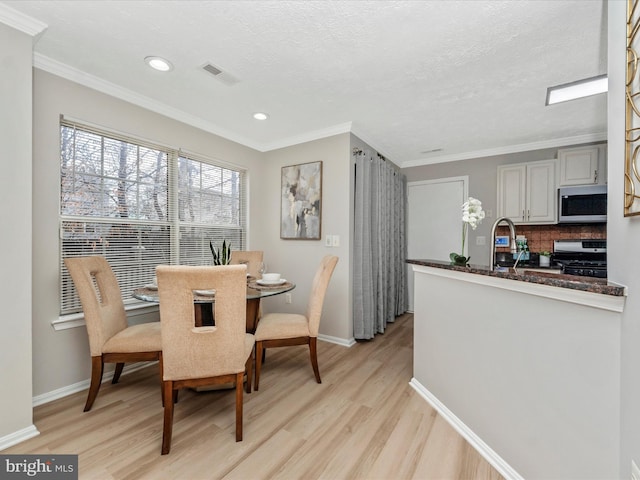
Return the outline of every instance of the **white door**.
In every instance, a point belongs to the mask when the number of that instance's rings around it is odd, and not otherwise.
[[[408,218],[407,223],[408,259],[427,259],[449,261],[449,254],[454,251],[459,251],[461,247],[462,222],[461,218],[462,214],[461,207],[468,197],[468,176],[464,176],[408,183]],[[413,272],[410,264],[408,266],[408,273],[409,310],[413,311],[414,300],[413,289]],[[466,252],[461,253],[466,256]]]

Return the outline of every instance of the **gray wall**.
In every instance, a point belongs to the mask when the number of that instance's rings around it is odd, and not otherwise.
[[[52,321],[58,319],[59,312],[58,283],[59,261],[58,223],[59,209],[59,118],[60,114],[170,146],[179,147],[249,169],[249,182],[254,183],[262,177],[266,166],[259,152],[138,107],[40,70],[34,69],[34,85],[33,186],[34,190],[33,245],[34,276],[33,287],[35,294],[33,305],[33,394],[38,396],[82,382],[89,378],[90,366],[86,329],[82,327],[60,330],[52,329]],[[263,216],[263,203],[257,195],[249,199],[250,213]],[[261,248],[262,237],[259,231],[251,230],[249,240],[251,248]],[[157,319],[157,313],[150,318],[136,318],[136,321]]]
[[[0,337],[0,383],[3,387],[0,397],[0,438],[21,431],[28,437],[26,430],[32,429],[31,435],[36,433],[32,425],[32,411],[31,407],[32,389],[31,299],[32,261],[31,252],[32,230],[32,167],[31,152],[32,106],[31,90],[32,84],[32,37],[0,23],[0,140],[2,145],[0,185],[0,221],[3,233],[0,237],[0,250],[3,254],[0,276],[0,304],[2,308],[2,333]]]
[[[260,233],[260,244],[264,247],[265,257],[270,269],[274,269],[296,282],[297,288],[292,292],[293,304],[286,305],[282,296],[275,297],[264,302],[264,311],[305,312],[312,279],[322,257],[326,255],[337,255],[339,259],[327,292],[319,334],[326,336],[339,343],[349,343],[353,337],[351,314],[350,280],[351,274],[349,248],[351,239],[350,218],[352,209],[350,205],[351,178],[350,167],[350,134],[346,133],[264,153],[264,161],[268,166],[258,185],[252,184],[252,193],[263,200],[262,210],[266,215],[252,215],[252,223]],[[316,161],[323,161],[321,240],[284,240],[280,238],[280,203],[281,167]],[[325,235],[339,235],[340,247],[326,247],[324,241]]]
[[[286,305],[282,296],[264,302],[265,313],[272,310],[304,312],[313,275],[321,257],[328,253],[338,255],[340,260],[328,292],[320,333],[342,343],[348,343],[353,336],[351,323],[349,250],[350,234],[349,222],[350,182],[350,134],[344,134],[266,153],[259,152],[154,113],[43,71],[36,69],[34,79],[34,206],[33,230],[34,288],[38,298],[33,303],[34,395],[38,397],[78,384],[81,389],[89,375],[89,354],[85,327],[54,330],[50,323],[58,318],[59,306],[58,294],[59,114],[160,143],[185,149],[249,169],[249,249],[263,249],[270,269],[277,270],[298,284],[293,293],[293,305]],[[322,234],[340,235],[341,247],[326,248],[323,241],[280,240],[279,227],[280,201],[280,174],[282,166],[323,160],[323,195]],[[134,318],[135,322],[158,319],[156,313]]]

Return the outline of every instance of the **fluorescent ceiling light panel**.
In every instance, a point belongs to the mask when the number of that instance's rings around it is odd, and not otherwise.
[[[561,85],[550,87],[547,90],[547,94],[546,105],[548,105],[608,92],[608,76],[605,74]]]
[[[257,120],[265,120],[269,118],[268,114],[261,112],[257,112],[252,116]]]

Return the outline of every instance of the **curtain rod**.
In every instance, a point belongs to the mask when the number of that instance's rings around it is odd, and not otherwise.
[[[362,149],[355,147],[353,149],[353,155],[360,155],[368,152],[364,152]],[[378,157],[384,161],[388,160],[384,156],[377,152],[375,152]]]

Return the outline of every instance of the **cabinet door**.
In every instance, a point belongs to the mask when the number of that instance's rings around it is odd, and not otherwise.
[[[595,184],[604,179],[602,183],[606,183],[606,174],[599,171],[599,155],[602,149],[597,146],[590,146],[559,150],[558,153],[558,158],[560,166],[560,171],[559,186]]]
[[[548,160],[550,161],[533,162],[527,165],[526,192],[526,206],[525,223],[531,224],[540,223],[555,223],[557,220],[557,194],[555,178],[556,168],[556,160]]]
[[[502,217],[506,217],[510,219],[515,223],[523,223],[525,219],[526,165],[521,164],[512,166],[498,166],[498,200],[497,204],[498,218]]]

